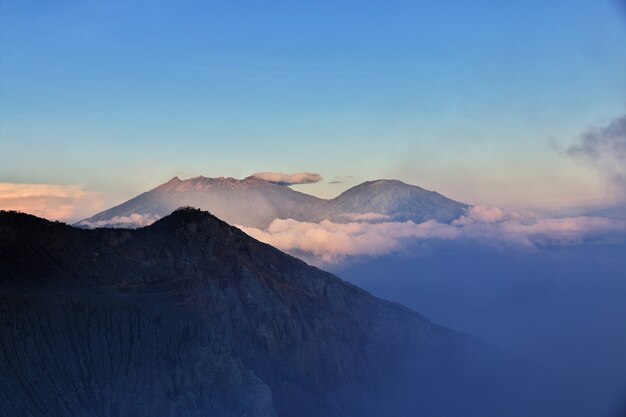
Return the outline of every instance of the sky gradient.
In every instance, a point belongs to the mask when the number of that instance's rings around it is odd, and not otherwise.
[[[472,204],[552,208],[612,204],[614,191],[602,173],[562,152],[593,127],[602,128],[626,112],[626,15],[616,0],[585,1],[469,2],[328,2],[224,2],[4,1],[0,3],[0,183],[78,186],[94,206],[109,207],[178,175],[182,178],[199,175],[244,177],[259,171],[320,173],[325,181],[295,188],[328,198],[359,182],[379,178],[397,178]]]

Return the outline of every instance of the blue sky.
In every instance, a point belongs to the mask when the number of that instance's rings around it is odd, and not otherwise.
[[[319,172],[327,181],[298,189],[329,197],[360,181],[392,176],[471,203],[553,207],[594,204],[610,200],[610,188],[597,173],[556,151],[551,141],[567,146],[592,126],[603,126],[626,111],[626,16],[616,0],[499,2],[331,1],[304,2],[20,1],[5,0],[0,5],[0,182],[75,185],[102,195],[106,205],[121,201],[175,176],[245,176],[258,171]],[[353,176],[340,184],[327,184],[336,177]]]

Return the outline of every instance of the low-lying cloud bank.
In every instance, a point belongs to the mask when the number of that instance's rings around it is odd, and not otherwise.
[[[370,223],[366,222],[336,223],[326,220],[319,223],[302,222],[291,219],[275,219],[266,230],[249,227],[239,227],[245,232],[255,238],[288,252],[310,254],[324,262],[333,263],[349,256],[380,255],[401,252],[412,242],[433,239],[453,241],[472,241],[533,251],[548,246],[575,245],[591,241],[626,238],[626,222],[597,217],[580,217],[553,219],[543,219],[513,211],[504,210],[496,207],[474,206],[468,210],[466,214],[450,224],[444,224],[433,221],[417,224],[411,221]]]
[[[274,172],[261,172],[252,175],[252,177],[258,178],[275,184],[287,186],[301,184],[307,184],[316,183],[324,179],[319,174],[315,173],[307,173],[309,172],[289,174]]]
[[[377,221],[389,219],[391,216],[383,214],[375,213],[346,213],[339,215],[342,219],[355,222],[370,221]]]
[[[103,201],[100,194],[84,190],[81,186],[71,185],[29,184],[0,183],[0,209],[21,211],[52,220],[71,221],[101,210],[103,206]]]
[[[133,228],[144,227],[149,225],[160,219],[160,216],[155,214],[147,214],[145,215],[134,213],[129,216],[116,216],[110,219],[92,222],[90,221],[84,220],[78,223],[78,225],[90,228],[108,227],[121,228]]]

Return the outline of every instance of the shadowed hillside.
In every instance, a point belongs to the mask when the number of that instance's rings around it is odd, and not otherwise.
[[[526,363],[489,344],[434,324],[408,308],[376,298],[356,287],[255,240],[205,212],[193,209],[182,209],[148,227],[134,230],[106,229],[84,230],[18,213],[0,211],[0,415],[5,416],[326,416],[556,416],[541,398],[540,374]]]

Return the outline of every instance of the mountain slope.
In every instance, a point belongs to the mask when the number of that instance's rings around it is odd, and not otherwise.
[[[275,184],[253,177],[237,180],[233,178],[210,178],[199,176],[182,181],[177,177],[120,205],[95,215],[78,223],[78,225],[95,226],[127,226],[136,227],[140,225],[130,217],[137,214],[143,218],[154,219],[168,215],[177,208],[183,206],[193,206],[208,210],[230,224],[259,227],[266,227],[274,218],[302,217],[305,209],[317,203],[319,199],[315,197],[295,191],[288,187]]]
[[[542,408],[531,386],[539,386],[526,364],[490,345],[434,324],[418,314],[399,305],[378,299],[354,286],[257,241],[207,213],[184,208],[148,227],[134,230],[105,229],[83,230],[17,213],[0,212],[0,416],[281,416],[488,416],[556,415]]]
[[[378,180],[366,182],[351,188],[340,195],[322,205],[316,214],[318,221],[326,218],[336,221],[345,221],[360,217],[357,215],[380,214],[379,220],[405,221],[409,220],[419,223],[429,220],[434,220],[447,223],[461,216],[468,205],[454,201],[434,192],[396,180]]]
[[[404,221],[411,220],[418,223],[429,220],[449,222],[459,217],[468,206],[433,192],[395,180],[382,180],[366,182],[350,189],[334,199],[326,200],[292,190],[287,186],[274,184],[255,177],[250,177],[243,179],[198,177],[182,180],[177,177],[120,205],[104,211],[76,224],[85,227],[138,227],[169,214],[177,208],[183,206],[192,206],[210,211],[227,223],[264,229],[275,219],[292,219],[309,222],[316,222],[326,219],[343,223],[353,221]]]

